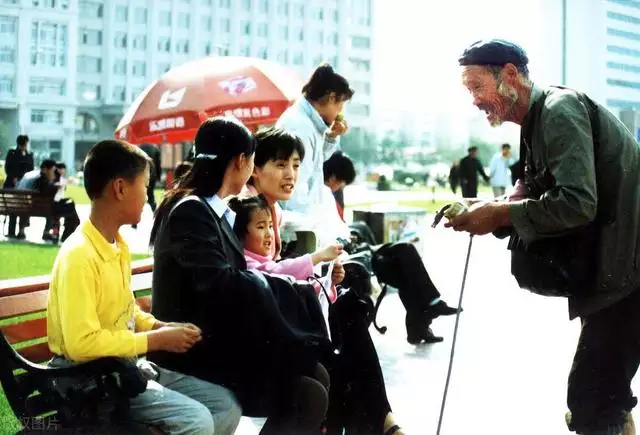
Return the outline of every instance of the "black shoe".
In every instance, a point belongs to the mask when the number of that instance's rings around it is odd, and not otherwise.
[[[446,316],[453,315],[458,313],[458,309],[453,307],[448,306],[445,302],[441,300],[434,305],[429,307],[426,311],[430,318],[434,319],[440,316]],[[460,312],[464,311],[461,307]]]
[[[18,240],[25,240],[26,238],[26,237],[25,233],[21,231],[21,232],[18,233],[15,238]]]
[[[416,317],[407,313],[405,320],[407,335],[407,341],[409,344],[416,345],[423,343],[423,342],[429,344],[441,342],[443,341],[443,337],[436,336],[433,332],[429,325],[430,323],[430,318],[426,317],[424,313]]]
[[[418,333],[413,332],[413,333],[407,335],[407,342],[412,345],[418,345],[423,343],[427,344],[431,344],[438,343],[443,341],[443,337],[435,335],[430,327],[425,330]]]

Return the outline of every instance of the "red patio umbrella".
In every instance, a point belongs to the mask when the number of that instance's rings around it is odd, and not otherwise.
[[[251,129],[274,123],[286,108],[300,95],[302,83],[299,77],[291,70],[275,62],[255,58],[239,57],[208,57],[181,65],[168,71],[158,80],[150,84],[136,99],[121,120],[115,132],[115,137],[135,144],[192,141],[199,126],[207,117],[224,114],[235,116]]]

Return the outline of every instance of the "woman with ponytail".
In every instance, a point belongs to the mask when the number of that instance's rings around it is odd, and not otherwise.
[[[151,242],[154,252],[153,295],[153,314],[166,322],[189,322],[201,327],[203,339],[184,355],[159,353],[149,357],[165,367],[223,385],[233,391],[242,407],[244,415],[269,417],[260,434],[317,434],[327,409],[329,382],[327,372],[318,361],[328,342],[321,334],[300,327],[299,318],[291,319],[291,295],[297,294],[291,288],[278,292],[272,286],[274,278],[247,270],[242,245],[233,232],[234,214],[228,207],[225,199],[239,193],[253,172],[255,141],[250,132],[239,122],[226,118],[211,118],[203,123],[195,136],[195,159],[192,167],[165,196],[157,211],[151,234]],[[288,298],[289,305],[282,304],[282,298]]]

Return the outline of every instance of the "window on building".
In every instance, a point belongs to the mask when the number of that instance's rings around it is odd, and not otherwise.
[[[159,63],[157,67],[157,73],[159,76],[164,74],[166,72],[171,68],[171,64],[169,63]]]
[[[219,6],[222,8],[230,8],[230,0],[219,0]]]
[[[33,21],[31,29],[31,41],[30,45],[31,65],[39,65],[53,67],[65,67],[67,63],[68,37],[68,26],[65,24],[53,23],[45,21]]]
[[[114,62],[113,73],[115,74],[122,75],[126,75],[127,69],[127,61],[124,59],[116,59]]]
[[[81,18],[103,18],[103,3],[96,1],[84,0],[80,0],[78,4],[79,10],[79,14]]]
[[[146,63],[142,61],[137,60],[133,62],[133,76],[142,77],[146,76]]]
[[[212,29],[212,17],[210,16],[204,16],[201,18],[202,24],[202,30],[207,31],[211,31]]]
[[[267,59],[268,57],[268,52],[267,48],[260,48],[258,51],[258,57],[263,59]]]
[[[257,32],[259,37],[268,37],[268,27],[266,23],[260,23],[258,26]]]
[[[164,27],[170,27],[172,22],[172,15],[171,11],[160,11],[159,16],[159,24]]]
[[[624,80],[616,79],[607,79],[607,84],[613,86],[626,88],[640,90],[640,82]]]
[[[289,4],[287,0],[280,0],[280,2],[278,5],[278,14],[288,18],[289,15]]]
[[[317,31],[316,36],[316,42],[321,45],[324,41],[324,35],[323,31],[319,30],[321,31]]]
[[[351,44],[352,48],[359,49],[369,49],[370,47],[370,38],[366,37],[358,36],[353,36],[351,39]]]
[[[299,29],[297,32],[297,37],[299,41],[303,42],[304,40],[304,29]]]
[[[212,6],[213,4],[213,0],[201,0],[201,4],[204,6]]]
[[[370,71],[370,61],[368,60],[359,59],[355,58],[350,58],[349,60],[353,69],[356,71],[366,71],[366,72]]]
[[[316,11],[315,16],[314,18],[319,21],[323,21],[324,19],[324,9],[321,7],[319,7]]]
[[[241,26],[243,35],[250,35],[251,33],[251,23],[247,21],[243,21]]]
[[[98,30],[89,29],[85,29],[81,28],[79,32],[80,36],[80,42],[82,45],[93,46],[102,45],[102,31]]]
[[[86,55],[80,55],[77,60],[77,70],[82,73],[100,73],[102,70],[102,59],[99,57],[90,56]]]
[[[282,63],[287,64],[288,62],[288,52],[287,50],[283,50],[279,52],[277,56],[277,60]]]
[[[339,22],[339,10],[335,9],[332,14],[333,16],[333,20],[336,24],[337,23]]]
[[[640,41],[640,33],[633,32],[620,30],[618,29],[611,28],[607,28],[607,34],[613,36],[631,40],[636,41]]]
[[[17,33],[17,17],[13,16],[0,16],[0,37],[13,36]]]
[[[189,41],[185,39],[181,40],[179,40],[176,45],[176,53],[188,54],[189,52]]]
[[[132,90],[132,94],[131,92],[132,98],[132,100],[134,100],[144,91],[144,87],[137,87],[133,89]]]
[[[127,33],[123,31],[117,31],[119,32],[115,32],[114,41],[114,47],[117,48],[126,48],[127,46]]]
[[[607,51],[617,54],[634,57],[640,57],[640,50],[635,50],[624,47],[617,46],[615,45],[608,45],[607,47]]]
[[[128,19],[128,7],[123,5],[117,5],[115,11],[115,18],[117,22],[126,23]]]
[[[243,9],[247,11],[251,10],[251,0],[242,0],[242,5]]]
[[[135,14],[134,19],[135,24],[146,24],[147,22],[147,9],[145,8],[139,7],[135,9]]]
[[[295,14],[296,18],[304,18],[305,14],[305,8],[303,4],[299,4],[295,5]]]
[[[230,20],[225,18],[226,19],[221,19],[220,23],[220,27],[223,32],[228,33],[229,33],[231,29]]]
[[[82,82],[77,84],[77,99],[89,102],[96,101],[100,100],[101,96],[100,94],[101,88],[99,84],[82,83]]]
[[[186,29],[190,27],[190,18],[189,14],[184,12],[180,12],[178,15],[178,25],[180,28],[184,28]]]
[[[60,125],[63,121],[63,112],[64,111],[60,110],[33,109],[32,108],[30,116],[31,122],[37,124]]]
[[[112,95],[112,99],[116,101],[123,102],[125,101],[126,93],[126,88],[123,86],[115,86],[113,89]]]
[[[289,36],[288,27],[283,25],[279,29],[280,38],[284,40],[287,40]]]
[[[14,64],[16,60],[15,57],[15,48],[6,46],[2,47],[0,47],[0,64],[5,63],[10,64]]]
[[[251,50],[249,45],[243,45],[240,49],[240,56],[250,56],[251,54]]]
[[[361,116],[369,116],[370,114],[370,109],[369,105],[353,103],[348,105],[347,111],[352,114],[354,115]]]
[[[269,0],[260,0],[260,4],[259,8],[260,12],[265,14],[269,12]]]
[[[171,51],[171,41],[169,37],[159,37],[158,40],[157,45],[158,51],[165,52],[167,53]]]
[[[14,95],[14,78],[11,76],[0,76],[0,95],[10,95],[8,96]]]
[[[146,40],[146,35],[135,35],[133,41],[133,48],[139,50],[145,50],[147,45],[146,43],[147,39]]]
[[[302,52],[299,52],[294,55],[293,62],[294,65],[303,65],[304,63],[304,56]]]
[[[57,8],[65,10],[69,9],[69,0],[32,0],[33,7],[53,8]]]
[[[99,134],[99,127],[98,123],[94,117],[89,114],[85,113],[77,113],[75,123],[75,128],[77,132],[89,134]]]

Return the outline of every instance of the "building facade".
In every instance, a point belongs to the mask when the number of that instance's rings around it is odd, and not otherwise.
[[[50,156],[76,169],[91,145],[98,140],[111,137],[119,120],[136,96],[150,83],[172,67],[200,57],[236,55],[265,58],[290,66],[304,78],[322,61],[328,61],[341,73],[349,78],[357,94],[348,109],[351,125],[367,127],[371,110],[373,31],[373,0],[84,0],[0,0],[0,125],[4,151],[13,145],[17,134],[29,134],[34,152],[39,159]]]

